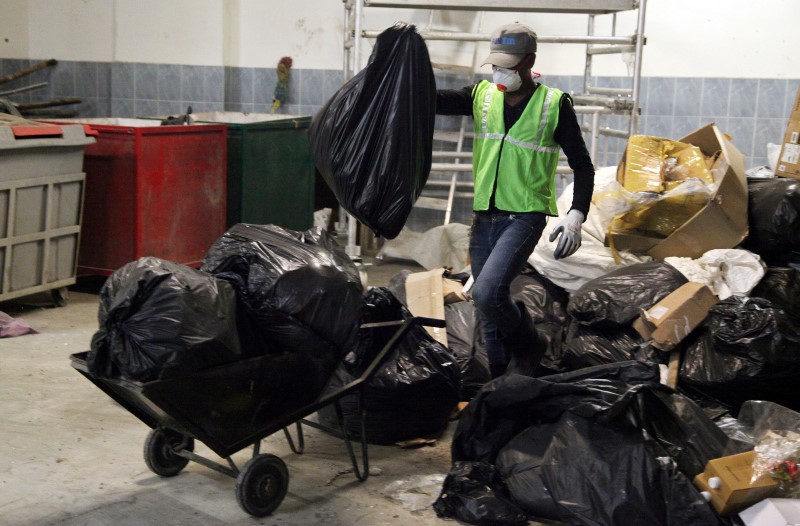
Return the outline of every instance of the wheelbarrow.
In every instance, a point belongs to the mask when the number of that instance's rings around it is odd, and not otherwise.
[[[304,450],[303,425],[319,429],[343,438],[356,478],[363,482],[369,477],[369,461],[362,388],[372,377],[390,352],[415,325],[445,327],[444,320],[414,317],[405,320],[362,324],[361,329],[397,327],[393,335],[358,378],[330,393],[320,389],[328,379],[307,378],[310,357],[295,353],[262,356],[203,370],[181,378],[143,382],[131,381],[119,378],[101,378],[90,373],[86,361],[87,352],[71,354],[71,365],[100,389],[151,428],[144,445],[144,459],[149,469],[161,477],[172,477],[178,474],[192,461],[236,479],[235,493],[237,501],[245,512],[258,517],[269,515],[279,507],[288,490],[289,476],[285,462],[277,456],[260,452],[261,440],[283,429],[292,452],[302,454]],[[355,392],[361,397],[361,462],[360,467],[352,442],[344,424],[340,398]],[[306,419],[309,415],[330,404],[334,404],[339,430]],[[225,465],[193,452],[197,439],[226,461]],[[241,469],[232,461],[231,455],[252,445],[252,457]],[[296,430],[296,440],[288,430],[293,424]]]

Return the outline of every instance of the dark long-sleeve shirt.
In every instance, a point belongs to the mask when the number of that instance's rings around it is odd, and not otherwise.
[[[585,144],[570,97],[566,95],[561,100],[559,120],[554,133],[554,138],[566,156],[570,167],[574,173],[573,200],[571,208],[582,212],[586,218],[591,203],[594,180],[594,168]],[[454,90],[437,90],[437,100],[436,113],[444,115],[473,115],[472,86]],[[533,93],[514,106],[504,105],[504,118],[506,130],[510,129],[521,116]]]

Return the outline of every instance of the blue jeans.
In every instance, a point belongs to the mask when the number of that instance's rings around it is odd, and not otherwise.
[[[510,297],[510,284],[519,274],[539,240],[546,223],[546,215],[538,213],[498,213],[478,213],[474,215],[469,248],[472,274],[475,281],[471,291],[472,297],[479,312],[489,360],[493,364],[505,364],[507,360],[500,337],[514,332],[521,322],[521,313]]]

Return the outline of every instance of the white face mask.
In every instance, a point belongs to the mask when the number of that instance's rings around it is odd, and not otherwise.
[[[514,70],[493,66],[493,83],[496,84],[498,90],[505,92],[512,92],[516,91],[521,87],[522,83],[519,73]]]

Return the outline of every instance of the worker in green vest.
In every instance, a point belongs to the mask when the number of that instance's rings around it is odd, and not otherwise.
[[[510,283],[521,271],[539,240],[549,216],[557,216],[555,181],[559,150],[563,150],[574,173],[574,195],[571,208],[550,235],[550,242],[558,240],[554,253],[556,259],[568,257],[579,248],[581,241],[581,226],[588,212],[593,190],[594,168],[586,147],[570,96],[557,89],[535,82],[531,72],[536,58],[537,34],[530,28],[518,22],[499,27],[492,35],[489,55],[483,63],[493,65],[493,82],[483,81],[461,90],[437,90],[437,113],[445,115],[472,115],[474,120],[473,163],[474,185],[473,219],[469,250],[474,283],[471,293],[480,314],[492,376],[499,376],[505,371],[533,376],[547,345],[538,339],[534,325],[522,304],[514,304],[510,295]]]

